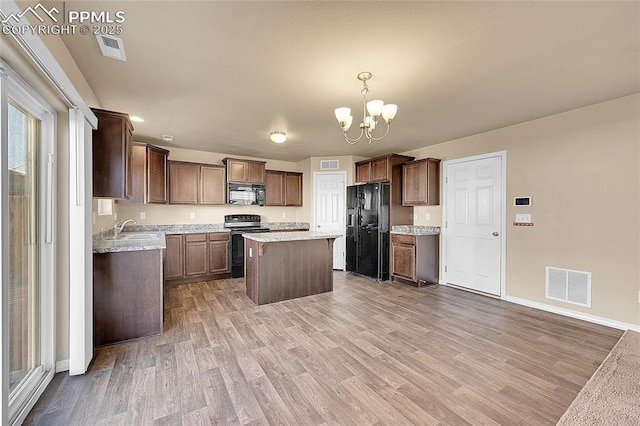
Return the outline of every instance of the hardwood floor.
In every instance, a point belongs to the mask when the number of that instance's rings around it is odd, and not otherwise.
[[[144,425],[238,424],[343,425],[382,424],[555,424],[621,336],[620,331],[441,286],[417,288],[389,283],[379,284],[357,276],[336,271],[333,292],[257,307],[246,297],[243,278],[176,285],[167,289],[164,335],[99,349],[87,374],[76,378],[60,372],[27,418],[26,424],[66,425],[121,424]]]

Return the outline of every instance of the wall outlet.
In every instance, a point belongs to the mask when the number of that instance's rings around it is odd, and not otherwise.
[[[638,303],[640,303],[640,290],[638,293]]]
[[[143,220],[146,219],[146,212],[140,212],[139,214],[139,218]]]
[[[286,212],[282,212],[282,218],[285,219],[286,217]]]
[[[190,219],[195,219],[196,217],[196,216],[195,212],[190,212],[189,215]]]
[[[412,218],[414,221],[417,220],[417,213],[413,213]]]
[[[430,213],[425,213],[425,220],[429,221],[430,219],[431,221],[431,217]]]
[[[118,216],[117,212],[115,212],[113,213],[114,219],[113,218],[114,222],[117,222],[118,220]]]
[[[92,212],[92,224],[95,225],[97,220],[97,217],[96,212]]]

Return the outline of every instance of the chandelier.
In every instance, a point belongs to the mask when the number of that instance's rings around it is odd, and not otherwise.
[[[345,107],[335,108],[335,114],[336,118],[343,132],[346,141],[350,144],[356,144],[364,135],[370,145],[372,141],[378,141],[384,138],[388,134],[391,121],[395,118],[397,111],[397,105],[393,104],[386,104],[381,100],[374,100],[367,102],[367,96],[369,89],[367,82],[373,75],[369,72],[361,72],[356,76],[363,83],[363,87],[361,91],[363,98],[363,119],[359,126],[361,131],[359,136],[354,139],[350,139],[347,135],[352,123],[353,119],[350,108]],[[386,131],[382,136],[376,137],[374,136],[379,118],[381,115],[387,125]]]

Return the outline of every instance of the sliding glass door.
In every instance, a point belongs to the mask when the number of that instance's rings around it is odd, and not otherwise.
[[[54,248],[55,174],[54,160],[55,146],[55,111],[34,91],[0,60],[0,128],[2,132],[0,179],[2,216],[1,222],[2,280],[2,423],[20,424],[55,372],[55,252]]]
[[[40,120],[13,103],[8,103],[8,225],[9,301],[9,390],[11,396],[34,375],[40,365],[39,343],[41,331],[39,325],[40,288],[39,247],[40,242],[39,227],[38,176],[39,163],[38,158]]]

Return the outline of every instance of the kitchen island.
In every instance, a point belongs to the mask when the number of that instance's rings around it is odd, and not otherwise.
[[[244,234],[245,242],[245,262],[246,292],[248,297],[258,305],[271,303],[332,291],[333,287],[333,244],[335,239],[343,234],[308,231],[301,232],[282,232],[254,234]]]

